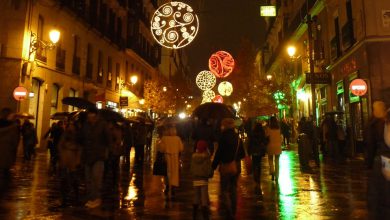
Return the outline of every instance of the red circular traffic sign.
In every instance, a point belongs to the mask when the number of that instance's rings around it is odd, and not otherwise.
[[[350,89],[351,93],[357,96],[362,96],[366,94],[368,89],[367,83],[364,80],[360,79],[354,79],[350,84]]]
[[[19,101],[23,100],[27,97],[28,93],[27,89],[25,87],[19,86],[14,89],[13,96],[15,99],[15,100]]]

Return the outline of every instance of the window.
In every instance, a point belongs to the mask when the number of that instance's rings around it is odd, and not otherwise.
[[[58,106],[59,91],[60,89],[59,85],[55,84],[52,84],[52,88],[51,103],[51,115],[57,112]]]
[[[78,97],[78,93],[75,89],[71,88],[70,87],[69,93],[69,97]],[[72,112],[76,110],[77,110],[77,108],[73,106],[69,106],[69,110],[67,111]]]
[[[120,82],[120,64],[118,63],[116,63],[116,77],[115,90],[117,91],[119,90]]]
[[[93,48],[92,44],[88,43],[87,50],[87,57],[86,74],[86,78],[88,79],[92,79],[93,71]]]
[[[128,61],[126,61],[125,64],[125,82],[128,82],[129,78],[128,67]]]
[[[42,15],[39,15],[38,20],[37,35],[37,39],[45,39],[43,38],[44,26],[44,19]],[[46,53],[46,49],[42,49],[41,45],[38,45],[38,47],[36,51],[36,58],[41,61],[44,62],[48,61],[47,60]]]
[[[65,64],[66,56],[66,52],[62,47],[61,39],[60,38],[60,42],[57,43],[56,50],[56,69],[61,71],[65,71]]]
[[[102,83],[103,81],[103,77],[104,73],[103,68],[103,52],[100,50],[99,49],[98,56],[98,61],[97,66],[98,64],[97,81],[98,83]]]
[[[107,80],[106,85],[107,87],[111,87],[112,85],[112,59],[109,55],[108,57],[107,72]]]
[[[75,35],[74,34],[73,40],[74,38],[74,48],[73,59],[72,68],[72,72],[77,75],[80,75],[80,63],[81,61],[79,55],[78,57],[78,53],[80,45],[80,40],[79,36]]]

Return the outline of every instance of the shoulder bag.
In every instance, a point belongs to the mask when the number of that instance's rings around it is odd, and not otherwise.
[[[228,163],[221,163],[219,166],[219,171],[221,175],[226,176],[234,176],[238,174],[238,169],[236,159],[239,147],[240,139],[238,136],[238,141],[235,154],[233,159],[234,160]]]

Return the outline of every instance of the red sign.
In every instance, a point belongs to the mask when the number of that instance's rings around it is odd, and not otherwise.
[[[360,79],[354,79],[350,84],[350,89],[351,93],[357,96],[362,96],[366,94],[367,92],[368,87],[366,82],[364,80]]]
[[[223,103],[223,97],[220,95],[216,95],[213,100],[214,103]]]
[[[14,89],[13,96],[15,99],[15,100],[19,101],[23,100],[27,97],[28,93],[27,89],[25,87],[19,86]]]

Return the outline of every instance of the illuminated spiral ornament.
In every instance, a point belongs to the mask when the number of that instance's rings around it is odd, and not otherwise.
[[[203,100],[208,101],[206,102],[211,102],[215,96],[215,95],[214,91],[210,90],[206,90],[205,92],[204,90],[202,97],[203,95]]]
[[[218,86],[218,91],[220,95],[225,96],[229,96],[231,95],[233,91],[233,87],[231,83],[227,81],[225,81],[221,82]]]
[[[189,5],[181,2],[168,2],[157,9],[154,14],[151,20],[151,31],[154,38],[159,44],[165,47],[172,49],[178,49],[186,46],[193,41],[198,32],[199,28],[199,21],[197,16]]]
[[[196,79],[196,83],[198,87],[202,90],[209,90],[213,88],[215,86],[216,82],[216,77],[209,71],[202,71],[197,75]]]
[[[212,73],[217,77],[220,78],[224,78],[230,75],[234,69],[235,63],[234,59],[233,59],[232,55],[225,51],[219,51],[215,53],[210,56],[209,61],[209,68]]]

